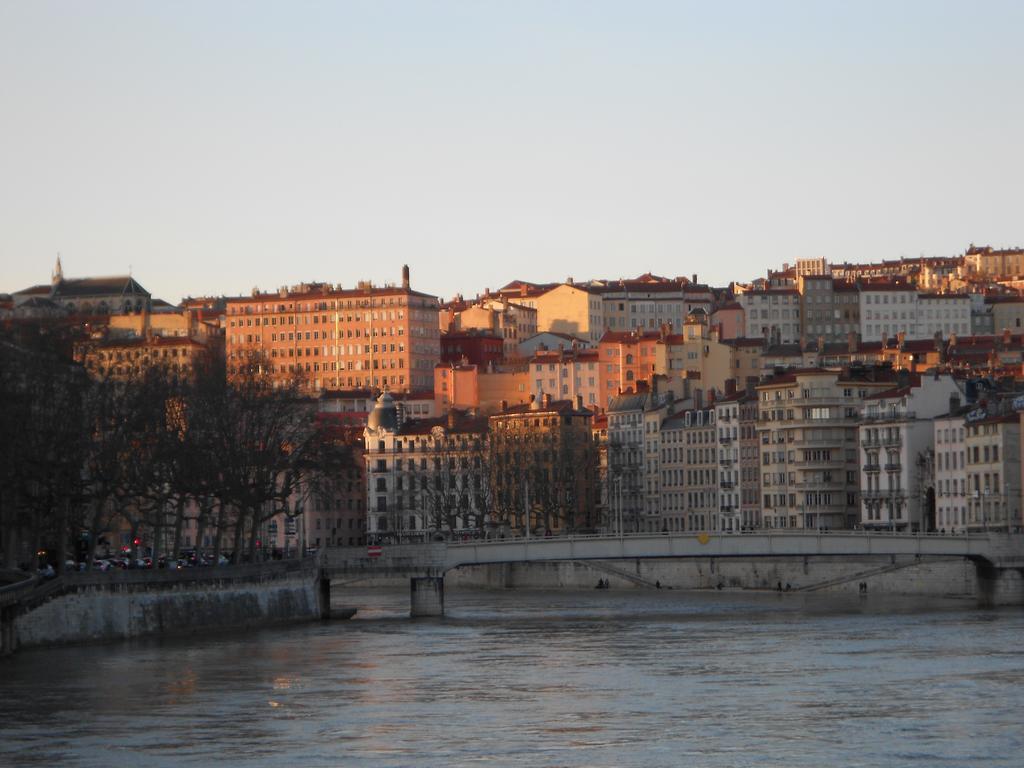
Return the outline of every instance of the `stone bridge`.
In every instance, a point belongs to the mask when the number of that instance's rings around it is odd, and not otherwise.
[[[999,580],[1007,570],[1024,575],[1024,535],[987,533],[948,535],[852,531],[848,532],[777,531],[739,534],[633,534],[621,536],[565,536],[483,540],[383,546],[375,557],[365,548],[327,548],[322,554],[323,581],[340,584],[381,577],[407,577],[411,579],[411,615],[443,615],[443,581],[445,572],[464,566],[517,563],[535,563],[565,561],[697,558],[851,557],[896,556],[919,558],[966,558],[975,564],[980,584]]]

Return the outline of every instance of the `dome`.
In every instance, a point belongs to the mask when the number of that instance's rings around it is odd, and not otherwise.
[[[397,409],[390,393],[385,391],[379,397],[374,408],[369,415],[367,425],[367,429],[374,430],[384,429],[393,431],[397,429],[398,425],[398,420]]]

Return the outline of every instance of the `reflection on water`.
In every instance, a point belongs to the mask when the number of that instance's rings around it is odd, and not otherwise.
[[[360,608],[355,620],[252,632],[25,652],[0,662],[0,765],[208,765],[214,761],[257,766],[455,766],[482,763],[503,766],[898,766],[1020,766],[1024,701],[1024,610],[982,611],[960,601],[756,593],[448,591],[446,619],[409,621],[406,590],[346,592],[339,601]]]

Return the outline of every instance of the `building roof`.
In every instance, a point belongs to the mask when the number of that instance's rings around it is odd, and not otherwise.
[[[54,288],[54,296],[60,298],[76,298],[101,297],[113,295],[143,295],[148,297],[149,293],[130,275],[119,276],[61,279]]]
[[[440,427],[447,434],[481,434],[488,431],[488,419],[484,417],[474,417],[453,409],[449,416],[424,419],[410,419],[403,422],[396,434],[401,436],[420,435],[430,435],[435,429]]]
[[[552,400],[545,406],[541,400],[536,400],[532,402],[508,406],[505,410],[490,418],[499,418],[507,416],[514,416],[550,414],[592,416],[593,412],[585,408],[578,409],[575,400]]]
[[[283,291],[265,292],[254,291],[250,296],[224,297],[227,304],[241,304],[256,302],[272,304],[287,300],[328,299],[335,298],[363,298],[381,296],[405,295],[437,300],[436,296],[406,288],[399,285],[370,286],[347,289],[323,283],[302,284],[296,290],[288,289]]]
[[[638,343],[646,341],[657,341],[660,337],[660,331],[654,330],[642,330],[618,331],[606,330],[599,341],[600,344],[629,344]]]

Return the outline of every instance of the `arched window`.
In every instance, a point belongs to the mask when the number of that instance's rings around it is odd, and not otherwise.
[[[633,355],[631,354],[627,354],[626,357],[626,364],[629,365],[633,364],[634,360],[633,359]]]
[[[626,380],[629,381],[633,381],[634,379],[634,372],[630,370],[631,371],[627,371],[626,376]]]

